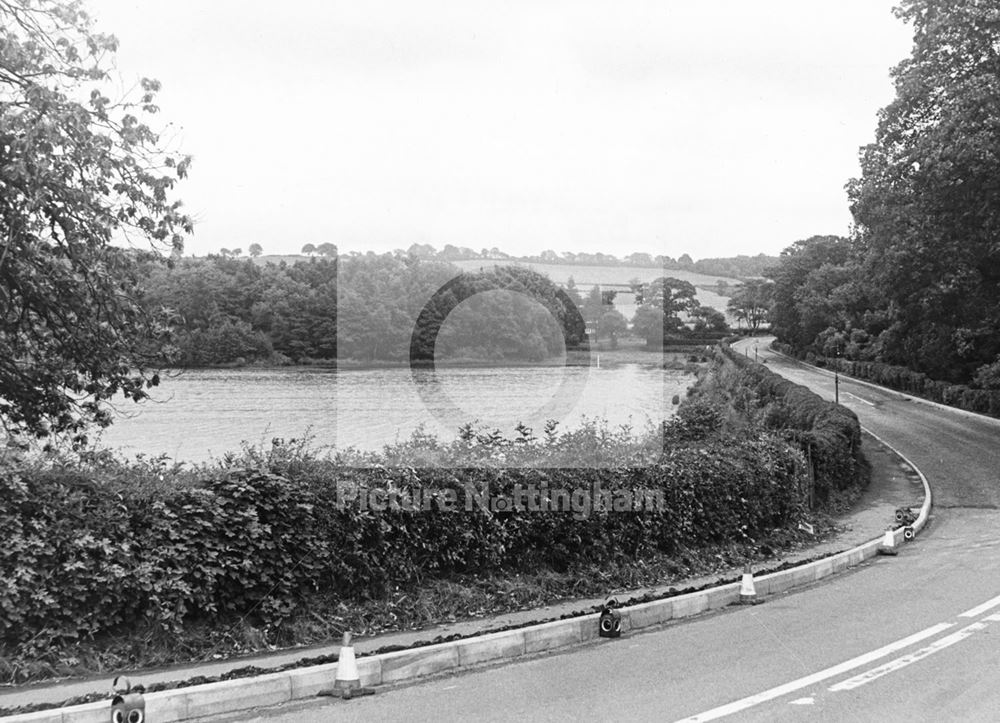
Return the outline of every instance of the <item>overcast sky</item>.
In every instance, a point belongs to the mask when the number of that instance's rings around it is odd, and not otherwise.
[[[343,250],[392,250],[415,242],[536,253],[544,249],[702,257],[777,252],[798,239],[821,233],[848,233],[850,218],[843,184],[858,173],[858,147],[873,140],[877,111],[894,97],[888,70],[910,52],[911,30],[891,14],[892,0],[714,0],[575,0],[544,2],[388,0],[89,0],[99,28],[119,37],[118,69],[126,83],[144,74],[162,80],[161,119],[174,123],[164,138],[194,158],[190,177],[178,189],[197,225],[186,251],[198,255],[260,242],[266,253],[295,253],[306,243],[334,242]]]

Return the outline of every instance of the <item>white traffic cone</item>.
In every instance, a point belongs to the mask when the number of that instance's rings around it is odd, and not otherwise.
[[[739,604],[755,604],[758,602],[755,589],[751,565],[746,563],[742,577],[739,598]]]
[[[333,688],[321,690],[317,695],[339,697],[348,700],[355,696],[369,695],[374,693],[373,689],[361,687],[353,646],[351,646],[351,632],[345,632],[343,636],[342,645],[339,653],[335,683]]]
[[[882,555],[893,556],[898,555],[898,550],[895,543],[895,536],[893,528],[889,527],[885,532],[882,543],[877,552]]]

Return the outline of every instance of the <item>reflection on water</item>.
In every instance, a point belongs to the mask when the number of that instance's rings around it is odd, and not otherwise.
[[[340,371],[305,369],[232,370],[193,370],[165,380],[153,393],[155,401],[137,405],[120,404],[118,421],[103,434],[102,445],[133,453],[165,454],[178,460],[203,461],[239,449],[241,442],[268,443],[273,437],[298,438],[309,432],[314,444],[373,449],[408,437],[419,425],[445,439],[453,439],[461,425],[474,420],[510,435],[519,421],[540,433],[547,419],[556,418],[562,430],[575,427],[583,417],[607,419],[613,426],[628,424],[639,429],[672,413],[671,396],[684,393],[695,377],[681,372],[631,364],[609,368],[557,367],[472,368],[419,370],[413,374],[406,368]]]

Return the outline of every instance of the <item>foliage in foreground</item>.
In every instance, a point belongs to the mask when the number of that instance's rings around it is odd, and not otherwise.
[[[95,32],[80,3],[45,0],[0,0],[0,347],[0,421],[7,431],[39,436],[61,431],[81,432],[88,420],[106,424],[110,418],[99,402],[120,394],[139,401],[158,380],[152,371],[165,332],[164,319],[139,304],[139,280],[144,264],[162,260],[161,251],[181,251],[183,234],[192,231],[192,222],[168,196],[176,181],[186,175],[189,159],[164,152],[148,120],[156,111],[157,80],[141,79],[139,97],[109,98],[108,73],[117,44],[115,37]],[[144,241],[148,249],[140,253],[114,244],[124,238]]]
[[[173,634],[192,624],[246,621],[273,626],[308,608],[318,595],[331,604],[380,598],[398,586],[480,572],[564,570],[574,566],[645,557],[708,545],[746,542],[795,521],[801,512],[802,458],[790,445],[773,436],[718,437],[718,415],[702,409],[666,426],[667,447],[656,450],[646,439],[621,452],[620,464],[592,468],[480,466],[461,468],[387,465],[297,452],[282,444],[192,472],[96,457],[71,466],[6,460],[0,478],[0,523],[7,532],[0,558],[0,639],[6,655],[23,658],[75,643],[151,627]],[[629,512],[539,512],[472,509],[379,512],[337,502],[345,484],[401,493],[419,487],[437,494],[463,493],[467,482],[502,496],[515,493],[515,485],[590,490],[594,482],[612,492],[659,491],[667,503],[661,508]],[[562,455],[574,440],[555,435],[546,441],[478,441],[496,451],[532,446]],[[412,449],[388,449],[382,460],[414,458]]]

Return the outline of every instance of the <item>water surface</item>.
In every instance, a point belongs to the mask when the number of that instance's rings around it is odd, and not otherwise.
[[[102,444],[128,453],[165,454],[177,460],[204,461],[239,449],[242,442],[268,445],[273,437],[288,439],[311,435],[313,445],[375,449],[409,437],[418,426],[447,440],[454,438],[460,425],[473,420],[511,436],[518,421],[527,424],[540,437],[546,419],[556,418],[562,430],[577,427],[584,418],[604,418],[613,426],[629,424],[638,429],[672,414],[671,396],[684,393],[695,377],[690,374],[638,364],[624,364],[610,368],[554,367],[463,368],[412,373],[406,368],[337,371],[307,368],[281,369],[194,370],[168,377],[153,392],[154,399],[139,405],[120,403],[116,423],[102,435]]]

